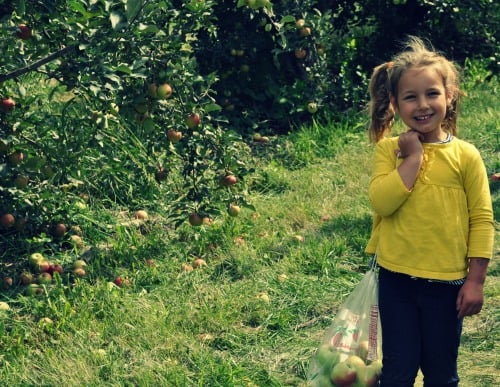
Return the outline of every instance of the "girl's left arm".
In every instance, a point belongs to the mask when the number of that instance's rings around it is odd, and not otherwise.
[[[483,290],[486,277],[487,269],[490,260],[486,258],[469,258],[469,271],[465,282],[460,289],[457,299],[456,307],[458,314],[457,318],[460,318],[477,314],[481,311],[484,301],[484,292]]]

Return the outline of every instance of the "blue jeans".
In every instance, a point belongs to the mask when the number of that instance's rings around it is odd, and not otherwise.
[[[382,333],[382,344],[383,364],[381,382],[381,387],[413,387],[419,367],[424,375],[424,387],[451,386],[458,386],[457,360],[462,328],[462,319],[457,318],[456,301],[460,286],[413,278],[407,275],[396,273],[380,268],[379,275],[379,304]]]

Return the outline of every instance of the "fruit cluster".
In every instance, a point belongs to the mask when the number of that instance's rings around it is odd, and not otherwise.
[[[318,371],[312,378],[312,385],[319,387],[372,387],[378,385],[381,373],[382,365],[381,360],[377,359],[372,361],[367,359],[368,353],[368,341],[361,341],[359,344],[355,353],[347,354],[341,351],[337,348],[329,344],[324,344],[319,347],[314,358]]]

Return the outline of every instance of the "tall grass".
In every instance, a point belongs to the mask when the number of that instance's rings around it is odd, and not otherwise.
[[[217,218],[212,225],[195,229],[185,226],[174,232],[161,216],[161,211],[142,224],[126,221],[122,214],[96,207],[88,210],[96,229],[87,231],[86,238],[97,242],[84,255],[89,263],[89,275],[70,287],[58,286],[41,299],[6,292],[0,297],[11,305],[11,311],[0,312],[0,386],[305,386],[308,362],[341,303],[355,286],[367,268],[369,258],[362,252],[371,228],[371,212],[366,195],[370,174],[372,147],[367,141],[363,116],[353,116],[340,123],[314,123],[285,138],[275,138],[255,158],[256,173],[249,179],[251,200],[257,211],[244,210],[239,218]],[[499,299],[498,262],[493,260],[486,286],[486,302],[482,314],[466,319],[459,362],[463,386],[496,386],[500,384],[496,347],[499,331]],[[461,136],[473,142],[481,151],[490,174],[500,170],[498,155],[498,85],[497,81],[468,90],[460,120]],[[497,226],[499,218],[499,184],[491,183]],[[111,283],[116,274],[128,278],[131,285],[120,288]],[[208,266],[190,271],[185,268],[197,258],[203,258]],[[499,257],[498,237],[494,254]],[[145,262],[153,258],[154,266]]]

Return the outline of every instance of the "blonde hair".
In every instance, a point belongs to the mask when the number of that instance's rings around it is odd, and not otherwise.
[[[397,100],[398,94],[398,85],[403,73],[411,67],[424,67],[433,66],[442,78],[447,95],[451,95],[451,101],[447,109],[442,128],[455,136],[457,131],[456,121],[459,98],[462,94],[459,83],[459,74],[457,65],[432,48],[428,48],[421,38],[410,36],[405,44],[405,49],[395,56],[392,60],[374,68],[369,85],[370,100],[368,105],[370,118],[370,124],[368,129],[370,138],[375,143],[390,133],[394,123],[395,111],[390,102],[390,96]]]

